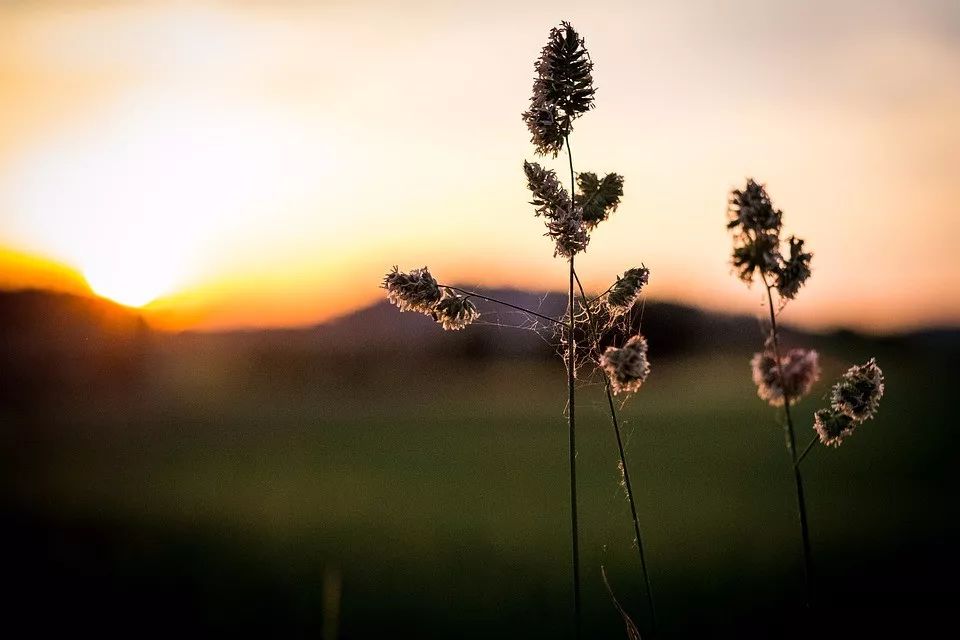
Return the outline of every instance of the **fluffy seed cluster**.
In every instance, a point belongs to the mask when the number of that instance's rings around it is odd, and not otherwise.
[[[426,267],[412,270],[408,273],[400,272],[395,265],[391,271],[386,274],[381,285],[387,292],[388,300],[395,305],[402,311],[413,311],[428,314],[432,314],[434,307],[440,300],[442,295],[439,285]]]
[[[475,321],[480,315],[474,304],[466,297],[459,295],[447,287],[442,289],[426,267],[414,269],[407,273],[401,271],[395,266],[385,276],[381,285],[387,292],[388,300],[402,311],[414,311],[430,316],[446,330],[459,330]]]
[[[595,90],[593,84],[592,71],[593,65],[583,39],[568,22],[562,22],[560,26],[552,29],[535,67],[536,74],[529,109],[523,113],[523,118],[531,134],[531,140],[538,154],[556,157],[563,147],[566,136],[571,132],[573,120],[593,107]]]
[[[771,276],[781,298],[793,299],[811,274],[810,264],[813,254],[803,250],[804,241],[794,236],[789,237],[789,257],[785,258],[781,251],[781,236],[783,213],[774,207],[765,187],[752,179],[748,179],[746,187],[732,191],[728,203],[727,215],[728,219],[727,228],[734,232],[734,246],[732,256],[732,263],[740,279],[749,284],[758,272],[763,277]]]
[[[434,306],[432,316],[446,330],[460,330],[472,323],[479,317],[479,313],[473,303],[466,297],[445,288],[442,299]]]
[[[622,276],[618,276],[616,281],[612,286],[607,296],[607,305],[615,317],[628,312],[642,293],[642,288],[649,282],[649,269],[642,267],[628,269]]]
[[[608,173],[601,179],[593,172],[582,172],[577,177],[577,184],[580,192],[575,195],[575,202],[582,210],[582,217],[588,228],[592,229],[601,222],[606,220],[612,212],[616,211],[623,193],[623,177],[615,173]]]
[[[728,229],[734,230],[751,231],[760,233],[769,232],[778,232],[782,224],[782,212],[774,208],[764,186],[749,178],[744,189],[736,189],[732,191],[728,203]]]
[[[647,355],[648,346],[645,337],[639,334],[630,338],[622,348],[608,347],[600,358],[600,367],[604,370],[610,381],[614,394],[636,392],[649,375],[650,367]]]
[[[814,428],[823,444],[831,446],[839,446],[846,437],[852,434],[856,427],[875,416],[885,389],[883,372],[876,363],[874,358],[864,364],[851,367],[831,389],[831,408],[818,410],[814,417]]]
[[[554,255],[569,258],[584,250],[587,246],[590,238],[582,216],[583,208],[572,203],[569,195],[560,183],[555,171],[543,169],[538,163],[524,162],[523,166],[528,188],[533,197],[530,203],[534,205],[536,216],[545,216],[547,231],[546,236],[550,237],[555,243]]]
[[[754,236],[744,234],[739,237],[733,251],[732,263],[741,280],[747,283],[752,283],[755,273],[775,273],[779,263],[779,237],[772,233],[761,233]]]
[[[831,409],[820,409],[814,413],[814,428],[820,439],[821,443],[830,446],[838,447],[846,437],[852,434],[859,423],[849,416]]]
[[[782,357],[778,368],[775,356],[768,351],[755,354],[751,361],[752,377],[758,389],[757,393],[760,398],[766,401],[772,406],[784,406],[785,397],[793,401],[801,398],[809,393],[814,383],[819,380],[821,371],[818,353],[812,350],[792,349]]]
[[[837,410],[857,420],[862,421],[873,417],[876,412],[884,392],[884,377],[874,358],[862,365],[855,365],[848,370],[834,386],[831,393],[831,405]]]
[[[811,276],[810,262],[812,258],[812,253],[803,251],[804,240],[791,236],[789,240],[789,257],[782,260],[776,272],[775,286],[782,297],[788,299],[794,299],[803,283]]]
[[[579,217],[571,215],[567,217],[548,220],[546,224],[547,230],[546,235],[555,241],[554,256],[569,258],[585,250],[589,242],[590,238],[585,226]]]
[[[569,195],[553,170],[547,170],[537,163],[524,161],[523,169],[527,180],[527,185],[532,195],[531,203],[535,208],[535,215],[550,218],[557,218],[569,215],[571,200]]]

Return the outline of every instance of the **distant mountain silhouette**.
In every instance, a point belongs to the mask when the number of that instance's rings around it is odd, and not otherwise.
[[[11,405],[26,403],[64,388],[108,384],[123,384],[132,382],[142,375],[151,332],[140,315],[124,307],[100,298],[40,290],[25,290],[10,292],[0,291],[0,384],[0,403]]]
[[[218,349],[241,356],[251,363],[282,370],[297,363],[325,357],[356,366],[394,356],[409,358],[485,358],[504,357],[553,358],[558,350],[558,339],[550,322],[482,300],[476,302],[483,316],[475,325],[458,332],[443,331],[431,318],[415,313],[401,313],[385,300],[322,324],[307,328],[168,333],[150,329],[140,313],[103,299],[48,291],[0,292],[0,404],[27,402],[68,388],[76,390],[98,385],[134,385],[146,374],[151,356],[168,347]],[[648,301],[634,317],[634,324],[648,337],[652,358],[669,358],[692,352],[727,352],[752,353],[760,346],[764,333],[757,318],[710,312],[679,304]],[[873,341],[909,348],[960,351],[960,330],[951,327],[871,339],[845,330],[828,336],[803,333],[786,326],[783,333],[784,343],[816,347],[828,340]],[[485,289],[478,292],[560,319],[566,310],[566,296],[558,293],[538,293],[509,289]]]
[[[73,268],[45,257],[23,252],[0,246],[0,289],[41,289],[85,295],[90,295],[90,289],[82,274]]]
[[[478,323],[460,332],[444,332],[430,317],[414,313],[401,313],[385,300],[310,329],[318,343],[333,349],[351,349],[362,346],[394,350],[441,350],[449,353],[475,355],[552,355],[553,327],[550,322],[482,300],[475,300],[482,315]],[[720,350],[757,344],[761,331],[756,318],[707,312],[688,306],[662,302],[647,302],[640,313],[635,313],[634,324],[648,337],[654,356],[684,351]],[[512,289],[482,289],[477,292],[555,318],[562,318],[566,311],[567,297],[558,293],[536,293]]]

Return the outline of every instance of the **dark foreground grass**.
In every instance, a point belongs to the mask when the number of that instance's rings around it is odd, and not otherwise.
[[[3,542],[11,557],[7,578],[19,587],[8,605],[8,624],[29,622],[35,630],[96,629],[108,635],[155,635],[186,631],[289,636],[320,635],[324,576],[342,577],[341,637],[566,637],[570,630],[564,401],[560,362],[391,360],[376,363],[338,362],[304,353],[263,363],[224,349],[182,348],[172,339],[134,394],[77,394],[3,416]],[[802,611],[802,555],[794,521],[792,480],[781,437],[749,381],[748,354],[704,355],[655,363],[650,382],[624,409],[629,453],[663,637],[735,632],[744,637],[920,634],[947,619],[954,606],[957,520],[953,419],[946,413],[952,387],[948,354],[890,349],[876,353],[889,385],[881,412],[838,450],[816,449],[805,463],[814,558],[822,600],[812,612]],[[627,503],[618,485],[617,456],[601,386],[586,386],[578,399],[585,626],[591,637],[623,637],[622,627],[599,577],[603,563],[622,602],[638,621],[646,616]],[[824,381],[863,358],[854,346],[832,351],[826,343]],[[802,445],[812,436],[811,415],[828,385],[822,382],[796,412]]]

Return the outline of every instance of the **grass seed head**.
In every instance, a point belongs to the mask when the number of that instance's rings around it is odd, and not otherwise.
[[[861,422],[871,418],[875,415],[884,392],[884,377],[882,371],[876,363],[875,359],[871,358],[867,363],[850,367],[833,387],[831,393],[831,405],[834,410],[844,414],[857,421]]]
[[[755,236],[742,234],[737,237],[733,252],[732,263],[741,280],[747,283],[751,283],[756,272],[763,274],[776,272],[780,265],[779,244],[779,237],[774,233],[763,232]]]
[[[764,186],[749,178],[744,189],[736,189],[731,192],[728,202],[728,229],[735,230],[741,232],[751,231],[759,234],[772,233],[778,234],[782,224],[782,212],[774,208]]]
[[[789,240],[790,252],[789,258],[781,260],[776,272],[776,287],[781,297],[788,299],[793,299],[801,287],[811,275],[810,264],[813,254],[803,251],[804,240],[791,236]]]
[[[560,218],[568,216],[571,204],[569,195],[560,182],[554,170],[547,170],[537,163],[532,163],[524,161],[524,171],[527,178],[528,187],[533,197],[531,204],[535,206],[536,216],[542,215],[548,218]]]
[[[591,230],[601,222],[606,220],[618,207],[622,196],[624,179],[620,174],[610,173],[599,179],[595,173],[585,172],[577,175],[577,182],[580,193],[575,194],[575,201],[583,210],[583,220]]]
[[[628,269],[622,276],[618,276],[616,281],[609,291],[606,300],[613,316],[618,316],[628,312],[641,294],[643,287],[649,282],[649,269],[642,267]]]
[[[814,413],[814,429],[818,435],[822,444],[829,446],[838,447],[846,437],[852,434],[860,422],[841,412],[831,409],[821,409]]]
[[[615,394],[635,392],[641,387],[649,374],[650,367],[647,355],[648,348],[646,338],[639,334],[630,338],[622,348],[608,347],[600,358],[600,365],[608,377]]]
[[[572,130],[572,121],[594,106],[594,93],[592,73],[593,64],[585,47],[584,40],[568,22],[562,22],[560,26],[553,28],[539,58],[535,64],[536,73],[529,109],[521,115],[531,134],[531,140],[538,154],[556,157],[563,148],[565,138]]]
[[[792,400],[798,400],[808,394],[813,385],[820,377],[821,372],[818,353],[812,350],[792,349],[781,359],[780,368],[772,352],[756,353],[751,361],[752,377],[758,389],[757,393],[760,398],[766,401],[772,406],[783,406],[785,394]]]
[[[445,287],[442,299],[436,303],[432,314],[437,323],[441,324],[444,330],[460,330],[472,323],[479,317],[479,313],[473,303],[467,297],[459,295]]]
[[[402,311],[414,311],[431,315],[435,306],[440,300],[442,295],[438,284],[426,267],[411,270],[409,273],[399,272],[398,267],[394,266],[391,271],[386,274],[381,285],[387,292],[388,300],[395,305]]]
[[[546,236],[550,237],[555,243],[554,256],[569,258],[586,249],[590,241],[590,237],[582,220],[577,215],[570,215],[565,217],[548,220],[546,224],[547,230]]]

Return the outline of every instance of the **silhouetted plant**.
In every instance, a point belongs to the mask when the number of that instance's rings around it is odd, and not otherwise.
[[[804,240],[791,235],[787,241],[790,252],[785,257],[780,249],[784,213],[774,207],[763,185],[749,178],[744,188],[733,190],[728,203],[727,226],[734,234],[732,264],[739,278],[750,285],[758,274],[765,289],[770,326],[763,351],[755,354],[751,362],[752,375],[759,397],[775,407],[784,407],[785,442],[793,467],[804,561],[806,604],[811,605],[815,593],[812,557],[800,463],[817,442],[836,446],[860,424],[874,414],[883,391],[883,374],[873,361],[851,368],[833,388],[830,408],[815,412],[813,427],[817,434],[801,453],[797,452],[791,405],[809,393],[821,373],[817,351],[796,348],[782,354],[777,317],[789,300],[794,299],[811,274],[812,253],[804,251]],[[774,289],[781,304],[774,305]]]
[[[569,464],[572,563],[575,628],[579,637],[581,625],[579,533],[577,514],[576,422],[576,381],[579,368],[587,364],[602,374],[612,425],[615,433],[622,483],[630,506],[634,532],[651,615],[651,625],[655,630],[655,612],[636,506],[613,395],[638,392],[650,372],[646,339],[633,326],[630,311],[637,305],[650,274],[645,266],[628,269],[607,291],[591,299],[586,295],[575,268],[575,256],[587,249],[591,231],[618,209],[623,192],[623,177],[611,172],[600,178],[594,173],[575,174],[570,139],[574,120],[594,107],[593,65],[582,38],[567,21],[552,29],[535,65],[536,73],[529,107],[522,116],[529,129],[536,154],[555,158],[565,148],[567,152],[570,181],[569,193],[555,171],[525,160],[523,167],[535,215],[544,218],[546,233],[554,245],[554,255],[568,261],[567,310],[563,318],[554,318],[482,294],[437,282],[425,267],[404,273],[395,268],[382,281],[389,299],[401,309],[419,312],[431,316],[446,329],[461,329],[479,318],[470,298],[478,298],[511,307],[554,324],[567,369]],[[630,626],[629,618],[617,602],[618,609]],[[578,359],[578,339],[585,342]]]
[[[832,388],[830,396],[831,408],[818,410],[814,418],[814,428],[823,444],[837,447],[861,424],[875,416],[885,389],[884,377],[874,358],[862,365],[853,365]]]

